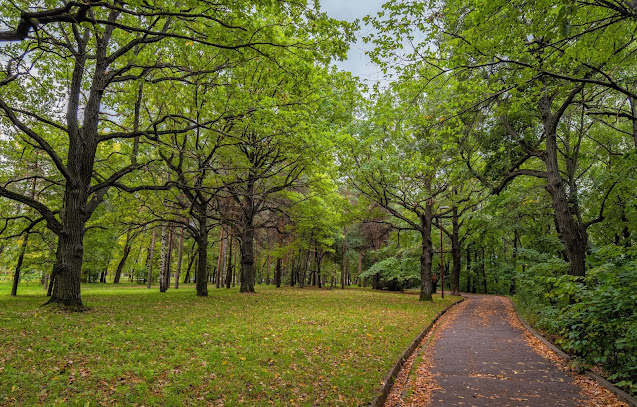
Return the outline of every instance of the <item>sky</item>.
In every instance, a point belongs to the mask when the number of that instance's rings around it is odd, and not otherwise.
[[[358,19],[360,20],[360,29],[357,33],[358,41],[350,46],[347,61],[337,62],[337,66],[344,70],[348,70],[371,86],[375,83],[382,80],[382,73],[378,67],[371,62],[369,58],[365,55],[365,51],[371,49],[372,45],[363,43],[362,38],[370,32],[370,27],[366,27],[362,19],[366,15],[375,14],[381,10],[382,4],[387,0],[320,0],[321,10],[325,12],[331,17],[342,20],[351,21]]]

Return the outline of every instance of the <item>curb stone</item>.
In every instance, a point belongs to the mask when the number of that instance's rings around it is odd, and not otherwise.
[[[601,386],[605,388],[616,396],[621,401],[627,404],[631,407],[637,407],[637,399],[614,385],[605,378],[587,369],[585,369],[583,374],[597,382]],[[520,315],[512,300],[507,297],[512,304],[518,319],[524,327],[529,332],[549,348],[562,359],[568,362],[575,362],[572,357],[554,345],[533,329]]]
[[[378,395],[371,403],[368,407],[382,407],[384,404],[389,394],[397,376],[406,360],[410,357],[424,338],[431,330],[437,321],[450,309],[466,299],[465,297],[450,305],[440,312],[426,328],[414,339],[411,344],[399,358],[383,381],[383,385],[380,390]]]

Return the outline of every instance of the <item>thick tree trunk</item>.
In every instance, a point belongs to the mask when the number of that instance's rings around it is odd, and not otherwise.
[[[471,273],[472,275],[471,254],[471,248],[469,245],[466,249],[466,263],[467,261],[466,270],[466,291],[468,292],[472,292],[471,288],[472,284],[472,278]]]
[[[46,304],[59,304],[73,310],[85,310],[81,298],[80,285],[84,251],[83,242],[85,231],[86,198],[88,190],[88,182],[85,187],[73,188],[68,184],[65,193],[65,206],[62,217],[63,221],[62,230],[58,237],[58,247],[56,253],[56,259],[52,274],[56,277],[52,292],[51,297]]]
[[[27,246],[29,235],[29,233],[26,233],[20,247],[20,252],[14,273],[12,288],[11,295],[16,297],[17,293],[18,283],[19,283],[21,270]]]
[[[431,231],[433,216],[432,202],[427,202],[425,206],[425,212],[420,215],[420,230],[422,242],[421,243],[422,249],[420,261],[421,287],[419,301],[433,301],[432,294],[432,267],[433,249],[431,237]]]
[[[461,254],[459,234],[459,219],[457,207],[453,206],[452,229],[452,233],[451,237],[452,243],[452,258],[453,262],[452,267],[452,295],[456,296],[460,296],[460,281],[461,259]]]
[[[198,254],[198,262],[196,274],[196,296],[208,296],[208,291],[207,287],[208,281],[208,265],[207,256],[208,242],[207,219],[205,210],[202,207],[197,212],[199,227],[199,232],[197,236]]]
[[[251,214],[244,214],[243,228],[241,238],[241,250],[240,293],[254,293],[255,291],[254,285],[256,276],[254,264],[254,235],[253,220]]]
[[[546,168],[547,177],[546,189],[552,198],[553,207],[561,241],[564,245],[569,264],[569,274],[575,276],[584,276],[586,271],[585,263],[588,238],[586,228],[582,223],[578,207],[570,204],[559,166],[558,157],[558,150],[556,130],[560,118],[551,113],[551,98],[545,94],[540,100],[539,108],[543,121],[546,144],[543,158]]]

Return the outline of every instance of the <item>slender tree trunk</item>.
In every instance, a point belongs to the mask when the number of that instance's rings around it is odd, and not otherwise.
[[[147,288],[150,289],[151,287],[152,278],[152,274],[154,259],[154,251],[156,240],[156,228],[153,228],[148,259],[147,266],[148,270],[147,283]]]
[[[347,239],[347,231],[345,225],[343,228],[344,238],[343,245],[342,249],[343,249],[342,257],[341,280],[341,288],[343,289],[345,288],[347,272]],[[348,194],[349,196],[349,191]]]
[[[132,244],[130,232],[127,233],[122,257],[116,269],[113,283],[118,284],[120,281],[122,272],[130,253]]]
[[[362,273],[362,251],[359,250],[358,253],[358,287],[362,287],[362,279],[360,276]]]
[[[459,234],[459,222],[458,209],[454,205],[453,209],[452,226],[452,234],[451,238],[452,242],[452,258],[453,262],[452,267],[452,295],[456,296],[460,296],[460,281],[461,259],[461,252]]]
[[[231,226],[227,239],[228,254],[227,258],[225,288],[230,289],[232,284],[234,273],[235,266],[234,265],[234,243],[233,230]]]
[[[19,283],[21,270],[24,258],[26,252],[29,235],[29,233],[26,233],[23,240],[22,240],[20,248],[20,252],[16,266],[14,274],[11,295],[16,297],[17,293],[18,283]]]
[[[268,252],[267,259],[266,278],[266,285],[270,285],[270,276],[271,260],[271,256]]]
[[[160,292],[165,292],[167,287],[165,285],[165,281],[166,281],[165,277],[167,266],[167,246],[168,240],[167,225],[165,221],[162,225],[161,236],[160,262],[159,278]]]
[[[225,227],[222,223],[220,232],[219,253],[217,261],[216,275],[217,277],[216,288],[220,288],[220,284],[221,276],[225,263],[224,263],[226,251],[226,242],[227,240]]]
[[[486,248],[482,247],[482,254],[481,271],[483,280],[483,284],[484,294],[488,294],[487,280],[486,275],[486,267],[485,262],[486,264],[485,253],[485,249]]]
[[[183,236],[184,232],[183,228],[180,227],[178,250],[177,259],[176,273],[175,278],[175,284],[174,288],[177,289],[179,288],[179,284],[181,269],[182,262],[183,246]]]

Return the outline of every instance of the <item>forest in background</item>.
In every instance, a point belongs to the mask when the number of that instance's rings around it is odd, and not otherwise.
[[[2,2],[0,105],[2,175],[0,179],[2,279],[46,286],[51,303],[82,310],[81,283],[128,281],[158,286],[163,291],[194,281],[196,295],[207,296],[210,288],[239,285],[241,293],[258,291],[258,284],[330,287],[364,286],[392,290],[419,287],[421,300],[430,301],[444,278],[446,291],[511,295],[535,325],[558,338],[559,345],[585,362],[603,367],[618,385],[634,392],[637,384],[637,269],[635,261],[637,134],[635,51],[636,6],[621,0],[596,0],[516,2],[393,0],[363,22],[377,29],[365,39],[376,46],[370,56],[387,73],[387,83],[367,90],[351,74],[334,69],[332,61],[344,57],[359,24],[333,20],[314,5],[283,1],[233,2],[185,1],[179,9],[167,1],[48,2],[32,9],[29,2]]]

